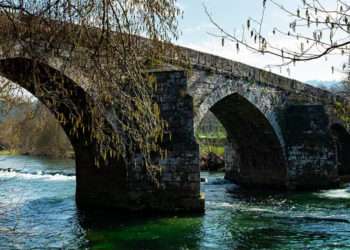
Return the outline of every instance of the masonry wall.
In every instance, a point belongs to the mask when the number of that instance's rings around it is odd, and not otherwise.
[[[211,107],[211,110],[217,117],[226,129],[228,137],[228,143],[233,144],[228,149],[235,151],[226,154],[226,166],[230,168],[230,172],[225,177],[240,185],[251,188],[256,188],[260,187],[281,189],[285,188],[287,176],[287,169],[285,160],[283,155],[283,151],[278,138],[273,128],[263,113],[259,110],[247,100],[238,94],[230,94]]]
[[[162,118],[166,121],[167,125],[161,147],[167,154],[163,157],[153,154],[153,165],[147,169],[140,154],[126,164],[116,159],[108,159],[98,169],[93,165],[93,156],[94,152],[93,145],[89,148],[76,148],[77,158],[77,199],[79,207],[88,208],[94,208],[100,210],[106,208],[116,211],[140,213],[200,213],[204,211],[204,200],[200,193],[199,149],[194,137],[193,120],[193,106],[192,97],[186,93],[187,80],[183,71],[167,71],[163,72],[154,72],[158,83],[157,93],[154,98],[159,104]]]
[[[288,167],[288,186],[292,189],[310,189],[329,188],[338,184],[338,173],[336,151],[334,142],[330,133],[328,117],[322,105],[289,105],[280,113],[281,126],[285,140],[285,151],[287,155]]]
[[[199,148],[194,136],[193,119],[193,104],[192,97],[187,94],[187,79],[183,71],[165,71],[161,72],[154,72],[157,78],[158,86],[156,100],[160,106],[161,115],[168,125],[161,143],[162,147],[166,152],[166,157],[154,156],[155,169],[157,178],[155,183],[142,165],[140,161],[135,160],[128,172],[128,182],[130,202],[136,210],[149,210],[169,212],[200,212],[204,211],[204,201],[200,194]]]
[[[350,135],[344,127],[339,123],[334,123],[336,124],[332,124],[331,128],[332,136],[333,136],[336,147],[338,166],[338,171],[340,176],[343,176],[350,175]]]

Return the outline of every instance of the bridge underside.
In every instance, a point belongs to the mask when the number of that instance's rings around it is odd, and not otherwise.
[[[238,94],[232,94],[225,97],[213,105],[210,110],[215,115],[225,128],[228,136],[225,148],[225,160],[226,178],[244,187],[250,188],[285,189],[314,189],[334,187],[339,184],[339,176],[350,174],[350,160],[348,152],[350,148],[350,136],[345,129],[338,125],[333,125],[333,139],[329,127],[329,118],[322,105],[289,105],[275,112],[278,117],[278,124],[284,140],[282,145],[270,122],[260,111],[246,99]]]
[[[226,130],[228,137],[228,142],[225,149],[226,178],[233,180],[234,182],[243,186],[259,188],[258,187],[285,189],[287,184],[287,168],[281,145],[274,131],[269,122],[259,110],[247,100],[238,94],[233,94],[224,98],[218,102],[210,109],[223,125]]]
[[[346,175],[350,175],[350,135],[346,130],[341,124],[333,124],[331,127],[332,134],[334,138],[336,145],[337,154],[338,160],[338,165],[339,175],[342,176]]]

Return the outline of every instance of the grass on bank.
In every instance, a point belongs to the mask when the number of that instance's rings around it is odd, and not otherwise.
[[[19,155],[19,152],[16,150],[0,150],[0,156],[10,156]]]
[[[62,155],[54,155],[36,154],[22,153],[17,150],[13,149],[14,150],[0,150],[0,156],[16,156],[25,155],[38,156],[51,158],[58,159],[75,159],[75,155],[74,151],[70,150],[66,150],[68,151],[64,154]]]
[[[224,146],[214,146],[210,145],[212,146],[206,145],[200,145],[200,155],[203,156],[210,154],[208,153],[213,153],[219,156],[224,156]]]
[[[224,141],[226,140],[227,136],[225,132],[223,131],[216,131],[215,133],[211,133],[197,132],[196,135],[196,139],[200,149],[200,155],[203,156],[210,154],[208,153],[213,153],[219,156],[224,156]]]
[[[227,137],[226,133],[223,131],[218,131],[220,132],[210,133],[198,132],[196,133],[196,137],[199,139],[226,139]]]

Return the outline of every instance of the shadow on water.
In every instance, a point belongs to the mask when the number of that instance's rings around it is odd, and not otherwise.
[[[306,192],[298,193],[255,191],[242,189],[225,180],[219,175],[209,176],[208,183],[202,183],[202,191],[206,192],[207,206],[205,215],[194,217],[190,216],[176,217],[152,217],[144,218],[137,216],[122,217],[114,214],[95,213],[95,216],[88,215],[89,220],[84,218],[84,214],[80,214],[81,224],[86,232],[86,236],[89,241],[88,246],[92,249],[210,249],[297,249],[350,249],[350,243],[348,237],[350,230],[349,216],[342,218],[344,213],[348,213],[349,195],[349,189],[329,190],[314,193]],[[341,214],[332,211],[339,211]]]
[[[108,214],[98,213],[84,212],[80,214],[80,221],[81,225],[86,231],[87,237],[89,240],[89,247],[92,249],[176,249],[197,249],[200,240],[201,222],[201,217],[192,217],[188,216],[174,217],[144,217],[135,215],[124,216],[124,217],[109,213]]]

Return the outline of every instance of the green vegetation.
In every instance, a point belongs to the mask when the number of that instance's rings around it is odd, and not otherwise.
[[[15,150],[1,150],[0,152],[0,156],[7,155],[17,155],[20,153]]]
[[[69,158],[74,157],[74,151],[65,133],[59,123],[47,109],[45,106],[37,102],[22,102],[11,108],[6,114],[2,113],[2,120],[0,124],[0,143],[3,149],[0,153],[2,155],[11,155],[20,154],[39,155],[60,158]]]
[[[200,155],[205,156],[210,153],[214,153],[216,155],[220,156],[224,156],[224,146],[227,136],[226,131],[222,125],[217,119],[213,113],[209,112],[204,116],[201,122],[197,129],[195,134],[197,142],[200,147]]]
[[[225,128],[223,126],[213,113],[209,112],[203,117],[203,118],[198,127],[195,133],[197,140],[205,139],[209,138],[210,139],[225,139],[227,136]]]
[[[226,139],[227,136],[225,131],[223,131],[213,132],[205,133],[201,131],[196,134],[196,138],[201,140],[204,139],[222,139],[222,140]]]
[[[37,95],[62,123],[69,123],[70,135],[86,131],[85,142],[94,144],[94,160],[97,165],[109,158],[122,158],[126,161],[136,151],[142,153],[146,166],[151,166],[153,153],[164,154],[159,142],[163,136],[163,130],[166,125],[160,115],[160,109],[154,97],[157,88],[155,79],[152,73],[148,74],[149,70],[147,62],[167,64],[168,56],[178,51],[170,42],[179,38],[178,19],[183,15],[175,0],[150,1],[146,0],[108,1],[34,0],[8,0],[0,2],[0,50],[2,59],[13,58],[14,44],[21,44],[18,54],[25,54],[33,74],[26,74],[20,77],[12,72],[1,72],[7,79],[0,79],[0,98],[7,98],[17,92],[20,86],[12,83],[13,81]],[[74,102],[71,98],[72,94],[63,83],[67,80],[65,76],[91,94],[87,99],[80,95],[84,102],[84,107],[80,106],[82,102]],[[118,132],[110,134],[110,126],[106,120],[105,113],[101,111],[112,107],[116,112],[115,124],[118,128]],[[49,136],[37,142],[43,147],[45,141],[60,140],[60,138],[53,139]],[[63,113],[55,108],[58,102],[68,110]],[[82,123],[87,113],[90,118],[88,123]],[[18,74],[24,73],[20,69]],[[147,43],[143,38],[148,38]]]
[[[336,105],[336,110],[340,118],[344,123],[348,130],[350,127],[350,104],[348,103],[344,104],[346,103],[337,102]]]
[[[209,153],[213,153],[219,156],[224,156],[224,146],[222,145],[214,146],[216,145],[210,145],[200,144],[200,155],[208,155]]]

